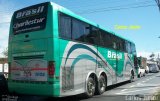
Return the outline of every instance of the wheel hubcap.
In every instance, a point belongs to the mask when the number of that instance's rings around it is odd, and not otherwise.
[[[100,89],[102,92],[105,88],[105,81],[106,80],[102,79],[100,81]]]
[[[91,95],[93,95],[95,87],[94,84],[94,82],[90,82],[92,81],[88,82],[88,93]]]

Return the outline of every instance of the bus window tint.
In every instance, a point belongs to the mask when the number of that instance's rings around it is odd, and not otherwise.
[[[93,44],[98,45],[99,45],[100,41],[100,37],[99,32],[98,34],[99,29],[93,26],[91,26],[90,29],[91,29],[90,34],[91,34],[90,37],[87,37],[86,40],[93,40],[93,43],[90,41],[89,43]]]
[[[59,25],[60,37],[62,38],[71,39],[71,18],[68,16],[64,14],[62,14],[60,13],[59,21]]]
[[[134,45],[132,42],[131,46],[132,54],[136,55],[135,43]]]
[[[85,42],[88,43],[98,45],[99,41],[99,37],[97,31],[98,33],[98,29],[94,27],[90,27],[92,26],[85,28],[89,30],[90,30],[88,34],[87,32],[85,35]]]
[[[85,33],[89,33],[89,29],[85,29],[88,27],[87,24],[84,23],[75,19],[73,19],[72,22],[72,39],[75,40],[83,42],[84,40]]]
[[[126,45],[127,53],[131,54],[132,53],[131,48],[131,43],[127,41],[126,40]]]
[[[97,27],[95,27],[91,25],[77,19],[62,13],[60,13],[59,19],[59,23],[60,37],[65,39],[69,39],[81,42],[85,42],[86,43],[95,45],[99,45],[103,47],[109,48],[124,52],[128,52],[127,53],[136,55],[135,45],[134,44],[119,37],[111,33],[101,29]]]
[[[109,48],[113,48],[112,35],[109,33],[102,30],[100,30],[101,39],[100,42],[101,46],[108,47]]]
[[[113,49],[118,50],[119,50],[119,37],[118,37],[114,35],[112,37],[112,43]]]
[[[121,51],[125,51],[125,44],[124,40],[120,39],[119,38],[118,46],[118,50]]]

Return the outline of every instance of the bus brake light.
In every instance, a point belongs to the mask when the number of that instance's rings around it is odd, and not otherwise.
[[[49,61],[48,66],[48,73],[49,77],[53,77],[55,72],[55,62],[53,61]]]

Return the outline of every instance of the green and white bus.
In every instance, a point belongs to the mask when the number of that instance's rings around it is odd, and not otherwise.
[[[9,67],[9,72],[8,87],[10,92],[13,93],[47,96],[58,97],[80,94],[82,93],[89,97],[93,96],[95,94],[102,94],[107,86],[119,83],[128,80],[132,81],[135,75],[134,62],[134,58],[136,55],[135,44],[132,42],[118,35],[111,31],[109,31],[97,24],[87,20],[79,16],[67,9],[54,3],[50,2],[46,2],[21,9],[17,11],[13,14],[10,27],[9,42],[9,51],[8,55]]]

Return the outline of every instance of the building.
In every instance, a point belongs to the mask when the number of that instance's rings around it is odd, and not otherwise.
[[[8,59],[6,58],[0,58],[0,73],[5,75],[6,79],[7,78],[8,72]]]

